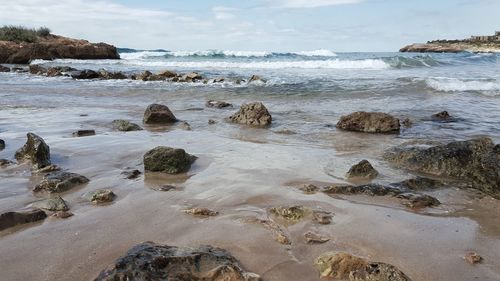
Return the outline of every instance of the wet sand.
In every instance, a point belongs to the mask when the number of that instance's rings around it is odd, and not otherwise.
[[[438,207],[412,211],[393,198],[361,196],[344,196],[332,197],[322,193],[307,195],[294,187],[303,182],[342,183],[349,167],[362,159],[368,159],[382,175],[375,181],[383,183],[394,182],[412,177],[404,171],[393,169],[380,157],[385,149],[410,140],[411,136],[370,135],[324,130],[318,142],[309,142],[307,138],[279,133],[289,110],[279,106],[281,101],[263,98],[271,113],[276,112],[275,125],[268,129],[256,129],[225,123],[224,119],[235,110],[189,110],[202,107],[208,96],[182,97],[186,93],[152,90],[147,96],[143,91],[94,89],[67,92],[63,89],[40,89],[38,94],[23,94],[17,89],[21,106],[25,97],[28,101],[26,107],[3,104],[0,113],[1,138],[7,141],[6,149],[0,152],[0,158],[10,158],[25,141],[26,132],[36,132],[51,146],[52,162],[70,171],[87,176],[91,182],[62,195],[75,215],[67,219],[48,218],[42,223],[36,223],[0,232],[0,268],[2,280],[92,280],[103,269],[136,243],[147,241],[183,246],[208,244],[229,250],[247,270],[261,275],[264,280],[282,281],[295,280],[319,280],[319,275],[313,265],[313,260],[325,251],[345,251],[374,260],[394,264],[414,280],[500,280],[500,202],[488,197],[481,198],[474,192],[451,188],[428,192],[444,203]],[[199,157],[187,175],[174,177],[151,174],[141,175],[137,180],[127,180],[120,174],[125,168],[142,169],[143,154],[158,145],[178,147]],[[268,229],[258,224],[248,223],[248,218],[267,218],[267,209],[281,205],[301,205],[334,213],[332,225],[317,225],[309,218],[285,228],[293,243],[289,246],[279,244]],[[0,170],[0,211],[20,210],[39,199],[29,191],[39,178],[31,176],[28,166],[13,166]],[[191,123],[192,132],[176,126],[126,133],[113,131],[109,124],[113,119],[123,118],[139,123],[146,105],[153,102],[159,102],[169,105],[178,118]],[[111,188],[117,195],[115,202],[102,206],[91,206],[80,197],[85,193],[99,188]],[[193,207],[205,207],[220,212],[219,216],[207,218],[193,217],[181,211]],[[331,238],[328,243],[313,245],[306,244],[303,234],[311,230]],[[466,263],[462,257],[469,251],[476,251],[483,256],[485,262],[473,266]],[[96,129],[97,136],[74,138],[70,133],[78,129]],[[163,184],[179,186],[178,190],[163,192],[154,189]],[[214,125],[207,125],[209,117],[219,122]],[[238,104],[245,99],[226,100]],[[293,128],[293,121],[288,121],[287,127]],[[319,120],[304,120],[313,123]]]

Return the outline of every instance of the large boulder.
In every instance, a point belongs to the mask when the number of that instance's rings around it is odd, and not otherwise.
[[[352,131],[371,133],[395,133],[399,132],[400,128],[400,123],[398,119],[388,114],[379,112],[355,112],[351,114],[341,117],[339,121],[336,125],[336,127],[343,130]]]
[[[457,141],[442,145],[427,147],[407,145],[401,146],[391,150],[385,154],[385,159],[389,161],[396,166],[412,171],[436,176],[449,178],[468,183],[473,188],[477,189],[500,200],[500,145],[495,145],[490,138],[483,137],[465,141]]]
[[[177,119],[167,106],[159,104],[152,104],[147,107],[147,108],[144,114],[144,118],[143,120],[145,124],[169,124],[174,123],[178,121]]]
[[[34,169],[40,169],[50,165],[51,164],[50,157],[50,149],[43,139],[37,135],[33,133],[27,133],[27,140],[26,144],[15,153],[15,157],[19,162],[27,160],[31,161]]]
[[[123,256],[116,260],[116,262],[100,273],[94,281],[104,281],[123,280],[132,281],[147,280],[151,281],[170,280],[231,281],[256,281],[261,280],[259,276],[253,273],[246,272],[235,258],[229,253],[222,249],[209,246],[202,246],[195,248],[179,247],[162,245],[151,242],[145,242],[132,248]]]
[[[144,155],[144,165],[145,171],[156,172],[161,172],[169,174],[176,174],[186,172],[191,168],[191,164],[198,158],[185,152],[185,150],[181,149],[160,146],[151,150]]]
[[[239,111],[229,117],[229,120],[234,123],[242,124],[261,127],[270,125],[272,121],[272,117],[265,106],[259,102],[253,102],[255,103],[244,104],[240,107]]]
[[[41,182],[33,188],[33,192],[45,191],[49,193],[58,193],[66,191],[71,189],[75,187],[89,182],[89,179],[84,176],[74,173],[67,172],[61,171],[57,171],[48,174],[44,176]]]
[[[46,213],[42,210],[38,209],[28,211],[20,212],[7,212],[0,215],[0,231],[20,224],[24,224],[38,221],[43,220],[47,217]]]

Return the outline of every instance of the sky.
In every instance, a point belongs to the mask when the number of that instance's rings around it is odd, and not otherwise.
[[[197,50],[211,49],[257,51],[302,51],[324,49],[340,52],[361,51],[396,51],[404,45],[436,39],[452,39],[467,38],[473,35],[489,35],[500,29],[500,0],[238,0],[75,0],[1,0],[0,25],[23,25],[29,27],[47,26],[55,34],[97,42],[105,42],[121,47],[140,49]]]

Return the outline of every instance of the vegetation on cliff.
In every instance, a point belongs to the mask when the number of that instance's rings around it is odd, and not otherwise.
[[[0,41],[11,41],[19,43],[22,42],[34,43],[38,41],[40,37],[46,37],[51,35],[51,30],[46,27],[32,28],[28,28],[21,26],[7,25],[0,27]]]

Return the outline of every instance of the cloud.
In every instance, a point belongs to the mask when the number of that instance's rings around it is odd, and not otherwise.
[[[221,20],[228,20],[233,19],[236,17],[233,13],[239,10],[235,8],[234,8],[219,6],[211,8],[213,13],[214,13],[216,19]]]
[[[349,4],[354,4],[363,2],[365,0],[279,0],[280,4],[282,7],[291,8],[312,8],[328,6],[340,5]]]

